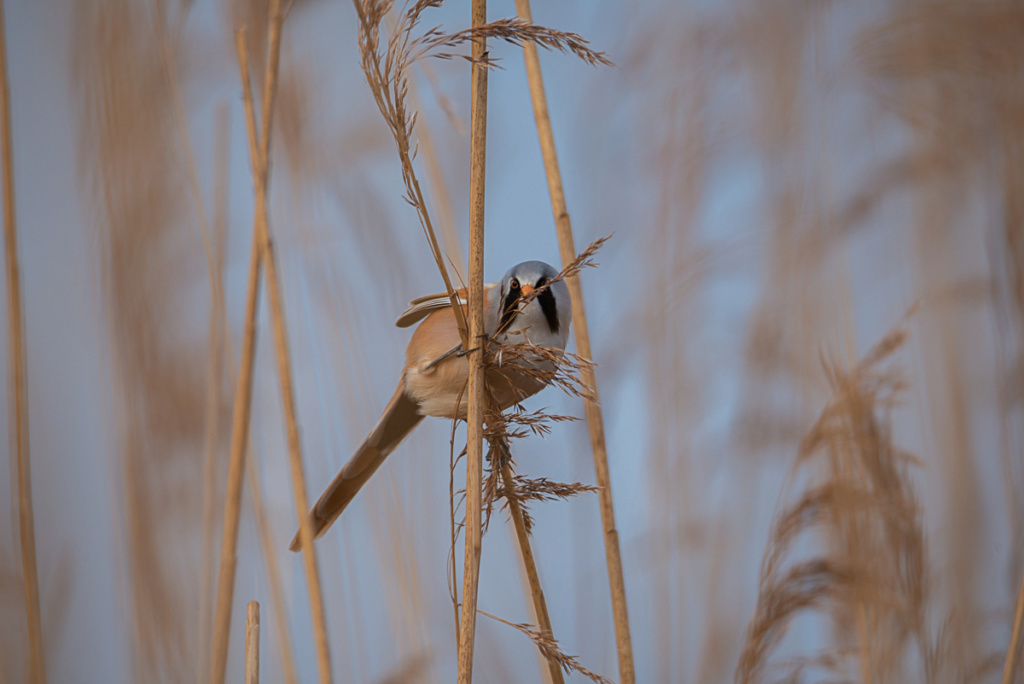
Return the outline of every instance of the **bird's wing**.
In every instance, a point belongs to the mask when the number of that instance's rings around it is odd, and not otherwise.
[[[404,393],[404,380],[399,385],[378,423],[327,488],[310,512],[310,518],[314,539],[321,537],[340,515],[357,493],[393,450],[422,419],[416,403]],[[300,532],[296,534],[289,548],[298,552],[301,548]]]
[[[396,327],[409,327],[420,321],[430,313],[437,310],[451,307],[451,300],[446,292],[422,296],[409,302],[409,307],[396,320]],[[460,305],[468,306],[467,288],[461,288],[455,291]],[[484,286],[485,292],[489,292],[492,288],[497,287],[498,283],[489,283]]]

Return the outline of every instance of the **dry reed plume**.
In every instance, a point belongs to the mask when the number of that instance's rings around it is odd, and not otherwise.
[[[909,478],[909,468],[920,461],[893,445],[891,415],[905,384],[896,370],[880,367],[905,343],[906,331],[901,326],[877,344],[856,367],[848,371],[826,361],[824,369],[833,395],[803,440],[793,470],[793,481],[809,481],[803,495],[776,515],[761,571],[758,601],[736,673],[736,682],[800,681],[805,670],[823,670],[836,679],[862,682],[957,681],[979,677],[999,665],[998,655],[967,662],[942,627],[936,635],[929,612],[932,594],[920,508]],[[771,670],[770,656],[777,649],[792,621],[804,612],[818,612],[831,618],[835,641],[818,655],[790,657],[778,666],[778,675]],[[821,539],[825,548],[810,557],[801,548],[809,537]]]

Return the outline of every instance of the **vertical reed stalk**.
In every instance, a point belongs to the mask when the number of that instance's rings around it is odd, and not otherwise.
[[[1002,684],[1012,684],[1016,669],[1016,662],[1022,636],[1022,628],[1024,628],[1024,575],[1023,573],[1017,597],[1014,621],[1009,645],[1007,651],[1002,680]]]
[[[541,674],[539,680],[540,684],[553,684],[549,670],[549,661],[542,649],[538,648],[536,653],[537,663]],[[524,596],[532,597],[532,591],[527,570],[521,555],[521,560],[518,566],[520,578]],[[531,624],[536,625],[540,622],[535,609],[529,612]],[[518,544],[517,532],[514,525],[507,530],[512,537],[515,544]]]
[[[450,571],[451,593],[454,615],[454,630],[456,649],[457,654],[461,653],[460,619],[457,574],[457,565],[455,559],[456,540],[457,536],[455,520],[455,467],[456,459],[454,450],[455,428],[456,424],[454,420],[452,424],[449,472],[449,511],[450,533]]]
[[[259,652],[260,618],[259,603],[253,599],[247,605],[247,615],[245,633],[245,659],[244,680],[245,684],[259,684]]]
[[[229,124],[229,108],[224,104],[217,109],[215,129],[215,208],[211,281],[212,300],[209,315],[207,405],[203,474],[203,536],[200,569],[200,593],[196,682],[200,681],[208,665],[205,657],[208,653],[206,646],[210,641],[212,598],[212,562],[214,550],[216,464],[219,440],[221,435],[220,416],[220,403],[226,350],[225,339],[226,310],[222,290],[227,221],[227,195]]]
[[[261,252],[263,244],[258,231],[254,231],[250,260],[241,361],[234,399],[228,476],[221,546],[221,554],[210,668],[209,684],[222,684],[225,675],[233,598],[238,532],[245,461],[248,444],[257,325],[256,320],[262,264]],[[249,84],[248,62],[239,58],[247,107],[251,109],[252,96]],[[244,52],[244,38],[236,34],[239,50]],[[256,194],[264,193],[264,184],[256,182]]]
[[[514,481],[510,466],[506,463],[501,466],[501,475],[506,491],[506,499],[508,503],[528,580],[532,599],[539,629],[553,639],[554,637],[549,615],[537,568],[525,522],[518,498],[512,492]],[[564,678],[562,670],[556,659],[548,657],[547,662],[552,684],[564,684]]]
[[[16,465],[18,511],[23,580],[29,640],[29,681],[35,683],[46,682],[42,633],[30,471],[26,363],[20,277],[16,236],[11,113],[7,62],[5,21],[2,4],[0,2],[0,120],[0,151],[2,155],[4,236],[8,302],[9,360],[9,400],[13,408],[9,415],[9,432],[14,442],[10,454]]]
[[[262,125],[255,120],[250,87],[246,85],[246,115],[253,171],[256,184],[256,233],[262,244],[261,252],[267,269],[267,288],[287,433],[293,490],[303,544],[303,562],[309,593],[320,682],[331,682],[332,676],[322,588],[309,518],[306,513],[309,507],[303,465],[283,301],[273,245],[270,238],[267,205],[267,187],[269,183],[269,145],[274,99],[276,94],[281,30],[283,17],[280,0],[272,0],[270,7],[268,61],[265,74]],[[243,32],[235,33],[240,65],[248,61]],[[243,78],[249,69],[243,66]]]
[[[180,80],[172,47],[165,24],[166,12],[162,0],[157,5],[157,29],[159,36],[177,133],[181,139],[181,149],[188,179],[189,191],[192,197],[208,270],[215,299],[223,297],[216,288],[220,285],[214,276],[214,265],[213,246],[200,186],[195,160],[189,138],[188,123],[180,91]]]
[[[211,333],[210,352],[212,361],[208,389],[208,418],[206,451],[204,469],[204,513],[203,566],[200,608],[200,651],[209,642],[211,594],[206,568],[213,553],[213,516],[216,475],[216,445],[219,434],[219,389],[225,363],[230,366],[234,365],[230,335],[226,329],[225,306],[223,298],[223,264],[227,227],[227,201],[229,109],[226,104],[217,111],[216,132],[217,146],[215,202],[215,213],[213,223],[213,237],[214,279],[210,326]],[[263,552],[269,590],[274,614],[284,616],[286,612],[277,557],[274,553],[272,536],[263,504],[259,474],[248,447],[244,464],[250,492],[250,499]],[[275,620],[275,633],[277,637],[284,680],[288,684],[296,684],[297,679],[287,620]],[[202,678],[197,674],[196,682]]]
[[[584,399],[585,415],[592,446],[599,496],[619,664],[620,684],[634,684],[635,674],[621,554],[615,519],[602,413],[595,376],[592,366],[585,366],[581,373],[583,382],[592,388],[592,397]],[[573,261],[576,255],[570,217],[567,209],[536,45],[524,40],[523,48],[528,80],[541,149],[546,171],[559,245],[560,255],[564,266]],[[577,274],[565,279],[570,291],[578,354],[589,360],[592,355],[582,289]],[[529,0],[516,0],[517,13],[521,19],[533,23]]]
[[[204,658],[210,638],[211,579],[208,570],[213,553],[213,543],[217,444],[219,436],[220,392],[223,370],[225,306],[222,288],[223,274],[223,249],[226,226],[227,142],[228,111],[225,105],[217,110],[216,131],[217,141],[215,167],[215,198],[218,213],[213,230],[218,231],[215,241],[209,226],[188,129],[188,123],[181,95],[180,80],[175,57],[167,27],[165,3],[161,0],[157,4],[157,28],[174,116],[176,132],[179,136],[188,182],[210,281],[211,305],[209,314],[208,359],[203,479],[203,542],[200,566],[200,602],[196,657],[196,681],[201,680],[201,674],[208,666]]]
[[[484,356],[482,348],[469,353],[467,453],[465,552],[463,575],[463,603],[460,628],[458,671],[458,684],[471,684],[472,675],[481,548],[482,468],[482,454],[485,387],[483,370]],[[484,227],[486,139],[487,69],[479,63],[486,53],[486,42],[482,36],[473,39],[472,55],[475,61],[472,66],[469,237],[469,345],[484,344],[483,297]],[[486,0],[472,0],[472,25],[476,27],[486,23]]]
[[[250,492],[250,500],[256,520],[257,528],[264,556],[268,587],[270,594],[272,614],[278,618],[274,620],[274,632],[277,638],[285,684],[297,684],[298,681],[287,620],[287,613],[283,593],[278,559],[275,554],[272,536],[262,498],[262,492],[257,467],[250,453],[246,461],[247,478]]]

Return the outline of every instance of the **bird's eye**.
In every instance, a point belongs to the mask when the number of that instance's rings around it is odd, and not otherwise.
[[[518,280],[514,279],[513,278],[510,282],[510,290],[518,290],[519,288],[519,284]]]
[[[543,287],[548,283],[547,279],[542,277],[537,281],[536,288],[534,289],[539,289]]]

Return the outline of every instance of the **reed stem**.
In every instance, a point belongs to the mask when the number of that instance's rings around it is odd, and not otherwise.
[[[292,646],[286,617],[287,613],[278,558],[275,554],[272,534],[262,497],[262,491],[257,466],[250,453],[246,460],[246,473],[250,494],[250,499],[263,552],[271,604],[272,615],[278,617],[274,622],[273,630],[277,639],[284,684],[297,684],[298,680]]]
[[[584,408],[593,454],[599,497],[619,665],[620,684],[634,684],[635,673],[621,554],[615,518],[604,428],[595,375],[592,367],[586,366],[581,371],[582,381],[592,389],[592,398],[585,399]],[[576,256],[570,216],[567,209],[536,45],[528,41],[523,43],[524,58],[533,107],[547,178],[563,267],[573,261]],[[577,274],[565,279],[570,291],[578,354],[587,359],[593,359],[582,290]],[[517,13],[523,21],[533,22],[529,0],[516,0]]]
[[[485,392],[483,367],[484,357],[482,348],[469,353],[467,452],[465,552],[463,575],[463,600],[460,629],[458,669],[458,684],[470,684],[472,677],[482,531],[482,460],[484,405]],[[485,344],[483,312],[484,221],[486,140],[487,70],[480,63],[486,52],[486,39],[479,37],[473,40],[472,54],[475,60],[472,66],[469,237],[469,340],[471,345]],[[472,23],[474,27],[486,24],[486,0],[472,0]]]
[[[268,62],[264,80],[262,129],[254,116],[250,87],[246,87],[246,116],[250,142],[251,160],[256,182],[256,229],[267,271],[267,289],[286,427],[292,484],[303,546],[303,563],[308,587],[319,676],[320,682],[329,683],[332,677],[323,595],[310,521],[306,513],[309,507],[304,472],[284,309],[273,242],[270,237],[267,204],[267,187],[269,183],[269,157],[273,107],[276,94],[281,30],[283,17],[280,0],[272,0],[270,7]],[[237,32],[236,43],[240,63],[247,63],[244,33]]]
[[[247,605],[247,614],[245,634],[245,661],[244,680],[245,684],[259,684],[259,652],[260,618],[259,603],[253,599]]]
[[[8,301],[9,366],[9,396],[13,409],[9,414],[10,430],[14,442],[10,458],[15,462],[22,574],[29,641],[29,682],[45,683],[46,675],[42,631],[31,484],[28,423],[27,378],[27,366],[24,342],[24,319],[16,235],[11,114],[7,59],[5,21],[2,3],[0,3],[0,119],[0,154],[2,154],[4,235]]]
[[[213,289],[215,305],[211,309],[211,338],[216,337],[217,345],[211,344],[211,355],[216,354],[210,375],[217,381],[212,385],[221,386],[223,364],[234,365],[230,335],[226,329],[225,308],[222,296],[223,264],[227,226],[227,144],[229,125],[228,110],[226,105],[217,110],[217,140],[224,144],[218,145],[216,203],[216,210],[213,223],[213,246],[216,284]],[[201,595],[200,644],[209,644],[210,617],[207,610],[212,590],[207,587],[206,559],[212,557],[214,492],[216,477],[215,460],[216,440],[219,433],[215,397],[210,396],[209,401],[208,417],[213,426],[208,425],[204,473],[204,530],[202,591]],[[272,535],[264,507],[257,465],[249,448],[244,463],[250,494],[250,499],[263,553],[273,612],[277,615],[286,615],[278,560],[274,553]],[[283,674],[286,684],[296,684],[297,680],[290,638],[286,620],[275,620],[275,632],[277,636]]]
[[[247,288],[245,325],[243,333],[241,359],[233,405],[232,428],[221,549],[221,553],[209,679],[209,684],[222,684],[225,676],[233,599],[238,533],[245,460],[248,444],[257,327],[256,322],[262,264],[262,243],[259,231],[254,230],[251,250]],[[252,100],[247,59],[239,58],[246,108],[252,110]],[[240,51],[244,51],[244,32],[238,32],[235,37]],[[263,191],[263,183],[256,183],[258,193]],[[254,182],[259,174],[254,169]]]
[[[522,510],[518,498],[513,494],[514,481],[510,466],[506,463],[501,466],[501,474],[506,492],[506,499],[508,503],[528,581],[538,625],[541,631],[554,638],[551,622],[546,603]],[[552,684],[564,684],[563,672],[556,659],[548,657],[547,662]]]
[[[212,579],[214,547],[218,444],[222,433],[220,404],[225,362],[228,349],[225,340],[226,311],[222,291],[227,222],[227,198],[229,111],[225,103],[217,108],[215,129],[216,149],[215,172],[215,215],[213,223],[213,268],[211,272],[211,304],[209,313],[208,364],[206,407],[206,422],[202,484],[203,516],[203,534],[200,564],[200,594],[196,682],[200,681],[209,664],[206,659],[211,636],[213,597]]]

